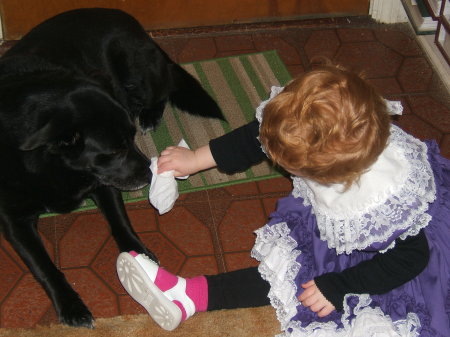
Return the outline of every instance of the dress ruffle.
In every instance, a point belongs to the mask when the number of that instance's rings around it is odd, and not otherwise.
[[[284,333],[278,336],[292,337],[305,336],[395,336],[446,337],[450,336],[450,244],[448,240],[450,229],[450,162],[439,155],[437,145],[433,142],[428,142],[428,157],[435,176],[437,198],[430,206],[427,212],[432,218],[425,230],[430,249],[430,261],[427,267],[419,276],[403,285],[383,295],[352,294],[345,296],[343,313],[334,312],[324,318],[320,318],[308,308],[303,307],[296,297],[303,291],[299,285],[327,272],[341,271],[373,257],[376,252],[355,250],[350,254],[337,254],[336,250],[328,247],[326,241],[321,240],[315,216],[310,205],[305,205],[302,198],[291,195],[280,200],[268,224],[256,231],[257,237],[252,256],[260,261],[259,270],[262,276],[271,286],[269,297],[275,309]]]
[[[357,301],[352,307],[348,304],[344,305],[345,312],[341,317],[341,325],[333,321],[325,322],[313,321],[307,325],[292,319],[297,313],[297,307],[301,305],[296,296],[298,292],[295,279],[302,266],[296,260],[302,252],[296,248],[297,244],[289,235],[290,231],[286,223],[280,223],[273,225],[267,225],[256,231],[257,239],[251,255],[260,261],[259,271],[264,279],[272,286],[268,295],[284,332],[277,337],[300,337],[361,336],[412,337],[419,336],[418,329],[420,325],[418,316],[413,313],[408,314],[407,318],[393,322],[391,318],[383,313],[380,307],[370,308],[371,299],[369,295],[346,295],[346,302],[353,298]]]

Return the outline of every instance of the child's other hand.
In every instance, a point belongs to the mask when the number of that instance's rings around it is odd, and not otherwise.
[[[311,280],[301,285],[304,289],[303,293],[299,295],[298,299],[302,304],[303,306],[307,307],[314,312],[320,317],[324,317],[330,314],[335,308],[323,295],[315,284],[314,280]]]
[[[158,167],[158,174],[168,171],[173,170],[174,172],[174,176],[176,177],[189,175],[197,172],[195,152],[192,150],[182,147],[175,146],[171,146],[162,151],[157,163]]]

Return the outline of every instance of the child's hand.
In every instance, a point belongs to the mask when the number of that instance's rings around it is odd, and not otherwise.
[[[324,317],[330,314],[335,308],[323,295],[315,284],[314,280],[311,280],[301,285],[305,289],[303,292],[298,298],[300,302],[301,302],[303,306],[307,307],[314,312],[316,312],[319,317]]]
[[[183,147],[173,146],[168,147],[163,151],[162,151],[157,163],[158,167],[158,174],[162,173],[166,171],[174,170],[174,177],[180,177],[193,174],[203,170],[211,168],[217,165],[212,155],[209,145],[205,145],[194,151]]]
[[[196,165],[195,151],[182,147],[175,146],[171,146],[162,151],[157,163],[158,167],[158,174],[162,173],[166,171],[174,170],[174,176],[184,176],[192,174],[197,172]]]

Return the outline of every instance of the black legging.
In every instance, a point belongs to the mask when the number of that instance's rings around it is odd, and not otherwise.
[[[263,306],[270,304],[268,294],[270,287],[268,282],[263,280],[256,267],[248,268],[216,275],[206,276],[208,284],[208,311],[214,310],[227,309],[243,308]]]

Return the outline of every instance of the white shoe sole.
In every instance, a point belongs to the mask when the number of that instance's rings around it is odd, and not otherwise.
[[[182,315],[180,308],[166,297],[162,291],[154,284],[134,257],[127,253],[121,253],[117,260],[117,272],[121,283],[125,289],[133,299],[143,306],[155,322],[163,329],[170,331],[176,328],[181,323]]]

